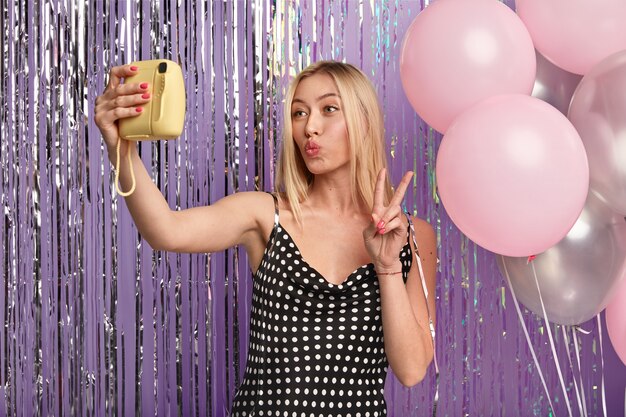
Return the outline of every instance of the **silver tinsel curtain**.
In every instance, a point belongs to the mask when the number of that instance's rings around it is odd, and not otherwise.
[[[167,58],[182,64],[187,90],[187,115],[184,135],[175,141],[141,143],[141,157],[173,209],[209,204],[230,193],[246,190],[273,190],[274,163],[281,135],[282,100],[291,76],[318,59],[342,59],[361,67],[376,85],[385,112],[389,155],[395,182],[407,168],[418,173],[405,203],[411,212],[431,222],[438,230],[440,265],[437,293],[437,354],[441,368],[438,415],[549,415],[548,403],[510,298],[491,255],[466,239],[450,221],[438,199],[434,183],[434,161],[440,138],[414,114],[402,92],[398,64],[400,44],[408,24],[426,4],[417,0],[163,1],[2,0],[0,4],[1,98],[0,178],[2,213],[0,224],[0,415],[142,415],[225,416],[242,375],[246,355],[251,277],[245,253],[237,248],[209,255],[182,255],[153,251],[138,235],[122,199],[114,194],[112,170],[92,114],[95,98],[103,91],[110,67],[142,59]],[[601,415],[603,372],[599,330],[592,321],[584,326],[592,333],[579,336],[582,382],[590,415]],[[391,417],[431,415],[436,384],[432,369],[423,383],[412,389],[403,388],[390,376],[386,387]],[[526,319],[558,416],[566,410],[542,322],[527,312]],[[574,370],[566,366],[565,341],[557,345],[570,397]],[[609,395],[609,408],[621,405]]]

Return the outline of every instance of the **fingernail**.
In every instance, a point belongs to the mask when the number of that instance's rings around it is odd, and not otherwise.
[[[138,69],[138,67],[136,66],[131,66],[130,69],[132,71],[137,71]]]
[[[146,99],[150,98],[150,93],[144,93],[141,97],[144,99]]]
[[[143,108],[141,107],[137,107],[136,109],[136,113],[137,111],[138,113],[143,111]]]
[[[383,228],[385,223],[384,222],[383,220],[380,220],[376,227],[377,229],[381,229]]]
[[[145,82],[140,84],[140,88],[144,89],[148,88],[148,84],[149,83]]]
[[[381,234],[381,235],[385,233],[386,229],[384,228],[382,228],[378,230],[379,234]]]

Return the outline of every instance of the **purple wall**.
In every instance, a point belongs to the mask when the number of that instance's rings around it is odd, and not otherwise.
[[[417,171],[416,185],[408,194],[406,206],[438,228],[441,265],[437,291],[437,355],[441,369],[438,415],[549,415],[548,402],[508,290],[495,265],[493,255],[469,242],[450,221],[435,192],[434,163],[440,138],[414,114],[400,87],[398,60],[404,30],[425,4],[412,0],[330,1],[162,1],[48,1],[0,3],[1,97],[0,186],[2,190],[0,305],[0,415],[145,415],[224,416],[245,365],[251,279],[245,253],[236,249],[210,255],[183,255],[155,252],[140,239],[121,198],[114,197],[112,172],[92,117],[95,97],[103,91],[109,66],[160,56],[182,62],[188,93],[186,131],[178,141],[141,144],[141,155],[173,209],[211,203],[229,193],[244,190],[271,190],[280,131],[281,101],[290,78],[303,67],[318,59],[342,59],[360,66],[376,84],[384,109],[393,175],[396,181],[407,168]],[[568,361],[562,326],[550,326],[557,336],[557,350],[574,416],[580,414],[573,380],[580,382],[588,415],[602,415],[602,375],[606,384],[608,416],[623,413],[626,369],[613,352],[605,333],[600,337],[595,320],[581,326],[592,333],[579,333],[581,372]],[[432,369],[422,385],[405,390],[391,376],[387,384],[390,416],[431,416],[436,381]],[[543,322],[528,312],[523,313],[557,416],[568,414]]]

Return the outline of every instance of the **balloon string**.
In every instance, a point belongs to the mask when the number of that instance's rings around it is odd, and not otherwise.
[[[518,316],[520,322],[525,335],[526,339],[528,345],[540,378],[550,406],[553,414],[554,412],[554,407],[552,403],[550,394],[540,365],[538,360],[530,338],[529,333],[527,328],[516,296],[510,278],[506,262],[502,262],[504,269],[509,289],[511,293]]]
[[[425,279],[422,265],[418,250],[418,247],[413,223],[409,214],[405,212],[410,228],[413,242],[415,249],[415,255],[420,277],[421,283],[425,298],[426,309],[427,311],[433,351],[433,359],[435,370],[435,392],[433,400],[433,417],[436,417],[439,395],[440,373],[437,358],[435,344],[435,329],[428,301],[428,294],[429,294]]]
[[[591,331],[583,329],[582,327],[578,326],[573,326],[573,331],[579,332],[584,334],[587,335],[591,334]]]
[[[561,328],[566,350],[569,366],[572,373],[575,391],[580,414],[583,417],[587,417],[586,411],[583,406],[584,399],[581,402],[581,389],[580,391],[576,378],[576,374],[573,363],[571,358],[571,354],[569,346],[569,342],[566,329],[567,326],[562,325]]]
[[[606,394],[605,391],[604,364],[603,344],[602,331],[603,333],[600,314],[596,316],[597,318],[600,350],[601,364],[601,387],[602,401],[604,417],[607,417]]]
[[[546,326],[554,361],[562,388],[564,399],[568,409],[569,416],[572,417],[572,413],[571,406],[561,369],[558,358],[554,341],[552,334],[551,325],[548,320],[547,314],[544,303],[542,298],[534,263],[530,263],[532,268],[536,286],[538,292],[544,320]]]
[[[587,415],[586,402],[584,394],[582,373],[581,362],[581,358],[579,348],[579,343],[578,336],[577,332],[580,332],[584,334],[591,334],[578,326],[572,326],[572,337],[574,344],[578,370],[582,397],[582,403],[585,415]]]

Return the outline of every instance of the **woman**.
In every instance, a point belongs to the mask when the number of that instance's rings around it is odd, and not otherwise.
[[[241,243],[246,249],[254,276],[249,348],[246,372],[233,405],[232,416],[385,415],[384,382],[388,363],[401,383],[409,387],[422,380],[433,356],[428,314],[434,315],[436,240],[433,228],[424,220],[412,219],[412,227],[400,207],[413,173],[406,173],[394,194],[386,177],[383,122],[375,91],[363,73],[351,65],[323,60],[303,70],[292,83],[285,101],[284,139],[277,172],[277,195],[260,192],[243,192],[225,197],[212,205],[173,212],[141,163],[135,144],[123,141],[122,155],[129,151],[136,171],[136,191],[125,201],[142,236],[154,249],[181,252],[216,252]],[[120,80],[137,70],[127,65],[111,69],[109,85],[96,102],[96,118],[113,162],[118,138],[117,119],[136,116],[150,99],[150,85],[120,84]],[[418,262],[413,262],[416,241],[428,291],[428,302],[424,296]],[[131,180],[126,163],[119,172],[122,189],[128,189]]]

